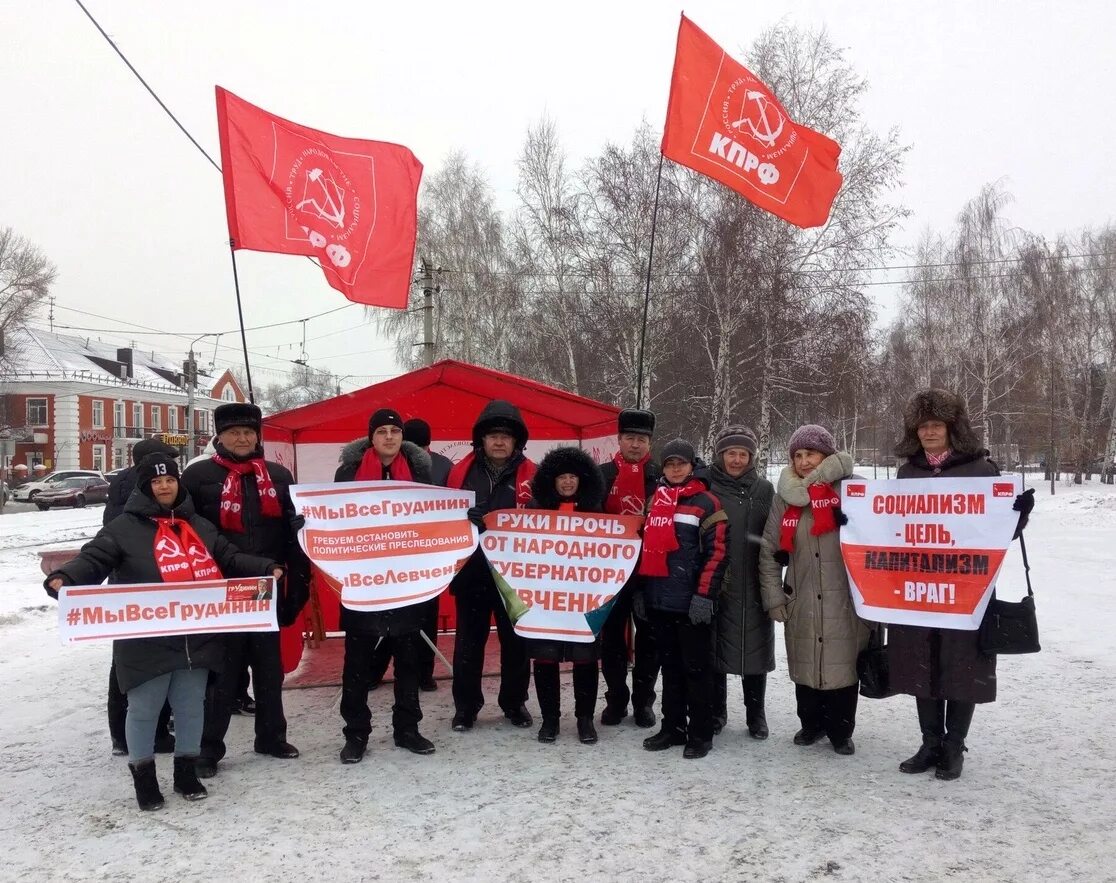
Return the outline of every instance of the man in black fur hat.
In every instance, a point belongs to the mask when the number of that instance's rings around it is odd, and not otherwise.
[[[654,690],[659,673],[659,660],[652,629],[647,620],[633,614],[632,599],[639,577],[635,573],[617,596],[614,607],[601,631],[601,666],[606,684],[606,705],[600,718],[603,725],[618,725],[627,715],[629,698],[632,702],[636,725],[646,728],[657,723],[653,707],[656,697]],[[655,415],[647,410],[625,409],[618,416],[618,453],[600,467],[605,486],[605,510],[612,514],[643,514],[645,505],[661,475],[659,468],[650,458],[651,442],[655,426]],[[629,624],[634,621],[634,660],[631,691],[627,684],[629,652]]]
[[[278,619],[281,626],[292,625],[309,597],[309,562],[296,540],[299,520],[288,490],[295,480],[285,466],[265,460],[262,444],[262,417],[260,409],[252,403],[227,403],[214,410],[215,452],[210,458],[194,462],[185,469],[180,480],[194,502],[198,514],[214,524],[222,536],[241,551],[276,560],[286,568],[286,577],[279,586]],[[254,751],[278,759],[296,759],[300,752],[287,741],[287,726],[282,703],[283,676],[279,632],[255,632],[224,635],[225,664],[208,699],[197,775],[212,778],[226,752],[225,741],[245,662],[251,666],[256,705]]]
[[[371,732],[371,715],[367,699],[373,676],[374,655],[379,644],[389,641],[394,663],[394,702],[392,719],[394,742],[398,746],[420,755],[435,753],[435,746],[420,734],[418,728],[422,715],[419,699],[419,647],[424,643],[419,632],[424,623],[425,604],[414,604],[385,611],[358,611],[342,606],[340,624],[345,633],[345,651],[342,678],[341,714],[345,722],[343,732],[345,743],[340,753],[341,763],[354,764],[362,760]],[[383,408],[372,414],[368,426],[368,436],[351,442],[341,451],[341,463],[335,474],[336,482],[396,480],[432,484],[430,458],[424,450],[403,438],[403,419],[395,410]]]
[[[524,640],[515,634],[483,552],[478,548],[454,579],[451,588],[456,604],[456,630],[453,687],[455,710],[451,728],[459,732],[471,730],[484,703],[482,684],[485,649],[489,636],[491,619],[495,615],[501,650],[501,681],[498,702],[506,718],[516,727],[531,727],[533,720],[525,705],[528,693],[529,665]],[[485,514],[492,511],[526,506],[531,496],[530,482],[536,467],[522,452],[528,440],[528,429],[517,407],[508,402],[496,399],[485,406],[473,427],[473,451],[456,464],[450,474],[447,486],[475,491],[476,503],[468,516],[483,531]]]

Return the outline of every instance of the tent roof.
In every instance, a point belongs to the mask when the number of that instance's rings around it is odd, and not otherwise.
[[[492,399],[505,399],[518,406],[533,438],[579,439],[614,434],[619,409],[526,378],[454,360],[442,360],[428,367],[330,399],[271,415],[264,422],[267,428],[289,436],[295,443],[334,442],[358,437],[366,431],[368,416],[379,407],[393,407],[406,419],[418,416],[430,423],[438,439],[470,439],[473,424],[482,408]]]

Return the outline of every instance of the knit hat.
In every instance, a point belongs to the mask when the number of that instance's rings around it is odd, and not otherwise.
[[[176,458],[180,455],[177,449],[166,444],[158,439],[153,438],[141,440],[132,447],[132,460],[134,464],[137,464],[150,454],[158,453],[172,458]]]
[[[696,459],[696,453],[693,445],[689,442],[680,438],[676,438],[666,443],[662,450],[660,461],[665,465],[668,460],[672,458],[678,458],[692,464]]]
[[[238,426],[245,427],[255,430],[258,434],[262,434],[262,413],[259,407],[251,403],[236,402],[220,405],[213,412],[215,427],[215,434],[219,435],[227,429]]]
[[[722,429],[716,436],[714,450],[715,455],[719,455],[729,448],[746,448],[753,457],[758,449],[758,441],[753,431],[749,428],[741,424],[732,424]]]
[[[162,453],[147,454],[136,466],[137,486],[145,495],[153,496],[151,490],[151,481],[158,476],[168,476],[179,480],[180,472],[177,460]]]
[[[382,426],[393,426],[398,427],[401,431],[404,430],[404,421],[396,410],[385,408],[381,408],[374,412],[369,420],[368,427],[368,435],[370,440],[376,429]]]
[[[623,409],[618,416],[618,434],[635,433],[653,436],[656,419],[654,413],[648,410],[632,409]]]
[[[820,425],[812,424],[807,424],[800,427],[792,434],[788,446],[788,451],[792,459],[795,452],[802,449],[815,450],[827,456],[835,453],[837,449],[835,439],[829,431]]]
[[[420,418],[413,418],[404,422],[403,429],[403,434],[404,440],[412,443],[421,448],[428,448],[431,442],[431,429],[429,424],[424,420]]]

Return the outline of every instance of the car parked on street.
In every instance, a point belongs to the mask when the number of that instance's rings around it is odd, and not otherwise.
[[[91,503],[107,503],[109,483],[99,476],[81,476],[68,478],[60,482],[55,482],[38,492],[33,500],[39,509],[44,511],[50,508],[65,506],[81,508]]]
[[[60,470],[48,474],[41,479],[25,483],[13,489],[12,494],[13,501],[20,502],[34,502],[41,491],[53,485],[71,478],[87,478],[104,480],[102,473],[94,470]]]

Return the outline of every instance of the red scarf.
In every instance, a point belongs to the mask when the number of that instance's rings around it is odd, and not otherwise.
[[[245,529],[243,522],[243,490],[241,477],[250,474],[255,474],[257,491],[260,502],[261,516],[279,518],[283,516],[278,494],[270,477],[265,461],[261,455],[244,462],[234,460],[219,453],[214,453],[211,460],[225,468],[228,472],[222,488],[220,507],[220,526],[222,530],[243,533]]]
[[[389,479],[399,481],[413,481],[411,470],[406,457],[400,451],[391,463],[385,467],[381,462],[374,448],[370,445],[364,454],[360,465],[357,470],[354,481],[383,480],[385,471]]]
[[[516,508],[524,508],[531,501],[531,481],[536,471],[536,464],[524,457],[518,465],[515,478]],[[453,489],[462,489],[466,478],[476,459],[476,454],[475,450],[469,453],[460,461],[455,464],[451,470],[447,480],[447,487]]]
[[[643,528],[643,541],[639,572],[642,576],[663,577],[670,575],[667,560],[668,554],[680,547],[674,523],[675,511],[682,496],[692,496],[704,490],[706,485],[692,477],[684,485],[676,486],[661,484],[655,490]]]
[[[153,553],[163,582],[181,582],[222,578],[222,574],[204,543],[187,521],[171,517],[153,518],[157,525]]]
[[[630,463],[618,452],[614,455],[613,462],[617,469],[617,476],[605,501],[605,511],[611,514],[642,515],[645,501],[645,469],[651,455],[646,455],[638,462]]]
[[[812,536],[818,536],[836,530],[838,526],[834,514],[834,508],[840,505],[840,499],[830,484],[818,482],[807,486],[813,520],[810,532]],[[804,508],[796,506],[788,506],[782,519],[780,537],[780,549],[789,553],[793,551],[795,534]]]

